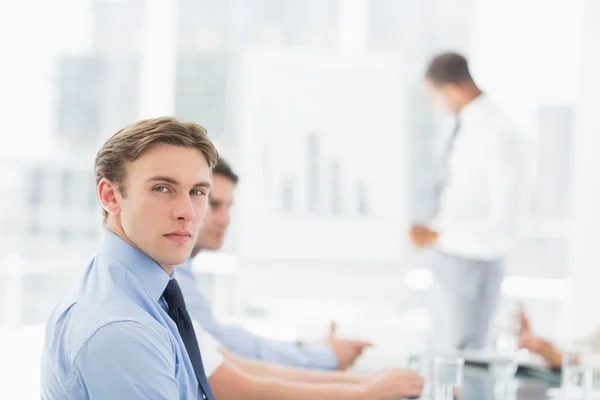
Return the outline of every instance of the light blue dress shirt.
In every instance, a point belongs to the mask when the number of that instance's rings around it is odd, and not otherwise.
[[[187,308],[192,318],[198,322],[203,330],[211,334],[220,345],[238,355],[248,358],[262,360],[279,364],[304,368],[331,370],[337,368],[337,359],[331,347],[325,343],[314,343],[301,346],[293,342],[268,339],[251,333],[239,326],[222,324],[215,318],[208,300],[200,291],[189,260],[184,264],[176,267],[177,278],[184,296]]]
[[[176,325],[169,316],[162,294],[170,278],[157,263],[112,233],[106,232],[99,252],[88,265],[79,288],[53,311],[47,325],[41,368],[41,384],[42,400],[85,399],[102,400],[125,399],[131,400],[140,399],[167,400],[200,398],[198,382]]]

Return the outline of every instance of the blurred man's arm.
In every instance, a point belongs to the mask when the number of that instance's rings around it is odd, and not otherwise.
[[[347,373],[336,371],[314,371],[279,365],[262,361],[249,359],[240,357],[225,349],[220,349],[225,358],[245,372],[254,376],[266,378],[275,378],[291,382],[334,383],[342,383],[357,384],[361,383],[361,377],[357,375],[351,375]]]
[[[293,342],[268,339],[252,333],[240,326],[223,324],[214,315],[208,300],[199,289],[193,272],[189,263],[177,267],[176,271],[185,299],[187,308],[193,320],[197,321],[204,331],[208,332],[218,341],[221,346],[238,355],[246,358],[262,360],[274,363],[302,368],[319,369],[323,370],[346,369],[354,363],[356,359],[370,343],[364,341],[339,339],[331,333],[326,341],[300,346]]]
[[[557,348],[550,342],[535,336],[522,337],[520,346],[528,350],[533,353],[538,354],[542,356],[547,365],[551,368],[556,369],[560,368],[562,364],[562,355],[559,349]]]
[[[562,363],[562,355],[559,349],[550,342],[536,336],[532,332],[529,321],[524,311],[520,310],[520,347],[526,349],[535,354],[539,354],[550,368],[557,369],[561,367]]]
[[[216,398],[220,400],[237,400],[241,398],[249,400],[297,400],[311,398],[322,400],[379,400],[409,397],[417,397],[421,392],[423,384],[423,379],[414,373],[403,371],[390,371],[364,384],[346,384],[342,383],[334,384],[294,383],[281,380],[256,377],[243,371],[232,363],[226,360],[209,378],[209,383]]]

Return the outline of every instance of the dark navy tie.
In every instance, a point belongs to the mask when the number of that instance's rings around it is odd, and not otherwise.
[[[186,308],[182,292],[178,283],[175,279],[171,279],[163,293],[163,297],[168,306],[168,312],[170,316],[176,324],[194,369],[203,399],[214,400],[214,397],[210,388],[203,365],[198,343],[190,316]]]

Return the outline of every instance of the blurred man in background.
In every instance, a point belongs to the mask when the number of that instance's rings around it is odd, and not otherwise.
[[[218,322],[213,313],[208,299],[200,292],[189,262],[177,268],[188,307],[194,319],[226,349],[239,356],[291,366],[322,370],[343,369],[350,367],[370,343],[364,341],[340,339],[335,336],[335,325],[331,328],[329,336],[322,342],[308,343],[290,342],[268,339],[251,333],[237,325],[225,325]],[[192,258],[202,250],[217,250],[221,248],[230,222],[230,210],[234,201],[234,192],[239,178],[221,157],[213,171],[213,185],[209,200],[211,209],[199,233],[197,244],[192,253]]]
[[[437,333],[431,345],[436,350],[452,350],[485,347],[491,317],[497,308],[503,276],[503,261],[516,242],[518,223],[524,212],[530,180],[531,147],[488,96],[480,90],[472,78],[467,61],[463,56],[455,53],[446,53],[433,58],[425,75],[425,86],[433,106],[451,114],[455,120],[439,164],[438,177],[434,198],[435,209],[431,220],[425,224],[415,224],[410,231],[410,239],[416,247],[436,246],[433,264],[434,284],[431,293],[432,332]]]

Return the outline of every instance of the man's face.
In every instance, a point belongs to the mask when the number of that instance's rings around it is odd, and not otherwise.
[[[233,203],[236,184],[226,177],[219,175],[213,175],[213,185],[210,196],[210,209],[206,217],[206,220],[200,229],[197,244],[199,248],[209,250],[216,250],[222,247],[226,231],[230,223],[230,210]]]
[[[198,231],[207,213],[211,174],[206,159],[198,149],[160,143],[151,147],[137,159],[126,166],[125,197],[117,193],[116,197],[119,204],[117,215],[112,215],[122,226],[124,232],[132,244],[163,266],[171,266],[183,263],[189,256],[196,241]]]

